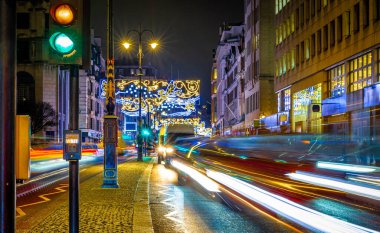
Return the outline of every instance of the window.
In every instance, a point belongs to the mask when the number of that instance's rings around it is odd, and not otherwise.
[[[310,17],[310,0],[306,0],[305,3],[305,18],[306,22],[309,21]],[[311,0],[313,1],[315,0]]]
[[[323,49],[326,50],[328,49],[328,35],[329,37],[328,32],[328,25],[325,25],[323,28]]]
[[[300,12],[299,10],[300,14],[300,26],[302,27],[304,24],[304,7],[305,9],[303,2],[300,7]]]
[[[310,39],[306,39],[305,42],[305,56],[306,60],[309,60],[310,58]]]
[[[373,4],[374,4],[373,8],[374,20],[376,21],[380,19],[380,0],[373,0]]]
[[[332,48],[335,44],[335,22],[334,20],[330,22],[330,45]]]
[[[311,39],[311,43],[310,50],[312,58],[314,55],[315,57],[315,44],[316,40],[315,42],[316,37],[315,39],[315,34],[312,34]]]
[[[327,7],[328,3],[328,0],[322,0],[323,2],[323,7]]]
[[[17,42],[17,62],[20,63],[26,63],[30,62],[30,52],[29,54],[30,49],[30,45],[29,40],[22,39],[18,39]]]
[[[17,13],[17,29],[29,29],[30,27],[30,18],[29,13]]]
[[[296,13],[295,18],[295,26],[297,30],[299,27],[300,19],[300,15],[299,8],[297,8],[295,12]]]
[[[367,53],[367,54],[349,61],[349,84],[350,90],[351,92],[362,89],[367,86],[372,85],[372,53]]]
[[[321,53],[322,44],[321,33],[322,35],[321,30],[318,30],[317,33],[317,43],[316,45],[318,54],[319,53]]]
[[[277,101],[278,105],[277,112],[281,112],[282,111],[281,96],[281,92],[278,92],[277,95]]]
[[[295,57],[295,49],[292,49],[291,52],[291,68],[294,69],[295,67],[295,62],[296,64]]]
[[[284,92],[284,109],[285,111],[289,111],[290,109],[290,89],[286,89]]]
[[[318,12],[320,12],[321,8],[321,0],[316,0],[316,7]]]
[[[305,56],[305,49],[304,42],[301,42],[301,52],[300,50],[301,54],[300,52],[301,58],[301,62],[304,62]]]
[[[363,27],[366,28],[369,24],[369,0],[363,0]]]
[[[328,71],[328,75],[330,95],[332,97],[336,97],[344,95],[346,91],[345,78],[345,74],[344,65],[345,64],[341,65]]]
[[[342,30],[343,32],[342,27],[342,15],[340,15],[339,17],[338,15],[337,22],[337,41],[340,42],[342,41]]]
[[[299,65],[299,53],[300,51],[298,43],[296,46],[296,65]]]
[[[315,0],[311,0],[311,4],[310,2],[311,6],[310,4],[311,16],[312,17],[316,16],[315,15],[315,6],[316,4]]]
[[[380,80],[380,49],[377,49],[377,59],[378,57],[377,66],[377,80],[375,81],[379,82]]]
[[[354,6],[353,27],[354,32],[358,32],[359,31],[360,21],[360,3],[358,3],[355,5]]]
[[[292,34],[295,30],[295,16],[294,11],[291,15],[291,32]]]
[[[347,39],[348,35],[349,37],[351,33],[351,20],[350,11],[346,11],[344,14],[344,35]]]

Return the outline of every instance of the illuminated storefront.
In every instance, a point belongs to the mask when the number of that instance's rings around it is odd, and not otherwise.
[[[292,110],[293,116],[292,127],[293,131],[299,133],[303,132],[314,133],[321,133],[321,112],[313,112],[312,109],[313,104],[317,105],[321,105],[321,100],[322,86],[319,82],[319,84],[309,87],[303,90],[297,92],[293,94],[293,112]]]

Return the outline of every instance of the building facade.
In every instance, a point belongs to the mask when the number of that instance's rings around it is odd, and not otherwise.
[[[320,0],[312,1],[308,0],[288,1],[276,0],[275,18],[276,34],[276,48],[275,89],[278,99],[278,125],[287,125],[291,132],[308,133],[316,133],[327,132],[335,134],[345,134],[369,140],[375,138],[379,133],[380,118],[378,108],[380,102],[379,97],[380,91],[379,78],[380,28],[380,0],[357,0],[337,1]]]
[[[244,132],[244,120],[245,116],[244,109],[244,54],[244,24],[239,24],[231,25],[225,24],[220,27],[220,40],[214,56],[214,65],[213,65],[211,81],[213,108],[213,125],[214,133],[222,135],[233,135],[240,134],[241,131]]]
[[[56,113],[56,119],[57,125],[52,127],[46,127],[33,135],[34,142],[41,141],[61,141],[63,134],[63,130],[68,128],[68,119],[69,108],[68,104],[69,90],[69,71],[67,68],[49,64],[48,32],[49,28],[49,2],[43,1],[38,2],[32,1],[17,1],[17,109],[20,114],[27,105],[32,106],[37,103],[45,102],[50,104]]]
[[[244,86],[245,110],[245,122],[246,134],[256,134],[259,128],[264,127],[260,120],[276,112],[275,108],[277,100],[273,92],[274,84],[274,77],[273,73],[274,67],[274,50],[275,42],[273,24],[274,26],[274,15],[275,9],[273,1],[245,0],[244,12],[245,30],[245,63]],[[265,125],[265,127],[270,127],[270,125]]]

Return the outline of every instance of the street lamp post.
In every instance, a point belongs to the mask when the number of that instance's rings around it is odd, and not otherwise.
[[[143,155],[143,150],[142,146],[143,142],[142,129],[142,75],[143,77],[142,61],[143,53],[142,38],[145,33],[149,33],[153,38],[154,36],[153,31],[145,29],[142,29],[140,24],[139,30],[132,30],[128,31],[127,37],[130,33],[136,33],[138,36],[138,62],[139,70],[138,74],[139,78],[139,109],[138,130],[137,140],[138,146],[138,161],[142,161]],[[159,45],[155,42],[152,42],[150,45],[152,49],[154,49]],[[129,49],[131,44],[127,42],[126,42],[122,45],[127,49]]]

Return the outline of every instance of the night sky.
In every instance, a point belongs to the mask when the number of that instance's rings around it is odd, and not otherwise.
[[[160,41],[160,50],[151,54],[146,46],[143,50],[144,52],[143,65],[150,64],[158,68],[162,78],[177,79],[200,79],[202,88],[201,91],[201,99],[202,103],[210,100],[210,77],[212,61],[212,50],[216,48],[219,37],[218,33],[219,27],[223,22],[232,22],[230,23],[243,22],[244,17],[243,0],[140,0],[136,1],[122,0],[114,0],[114,26],[115,58],[118,59],[122,57],[132,56],[136,57],[137,51],[133,50],[127,53],[121,46],[121,42],[126,38],[128,30],[137,29],[141,23],[143,29],[148,29],[153,31]],[[102,38],[103,49],[104,57],[106,57],[105,51],[106,37],[106,0],[91,1],[92,7],[92,26],[95,30],[95,35]],[[147,33],[142,41],[148,41],[150,37]],[[134,34],[131,39],[138,40]]]

